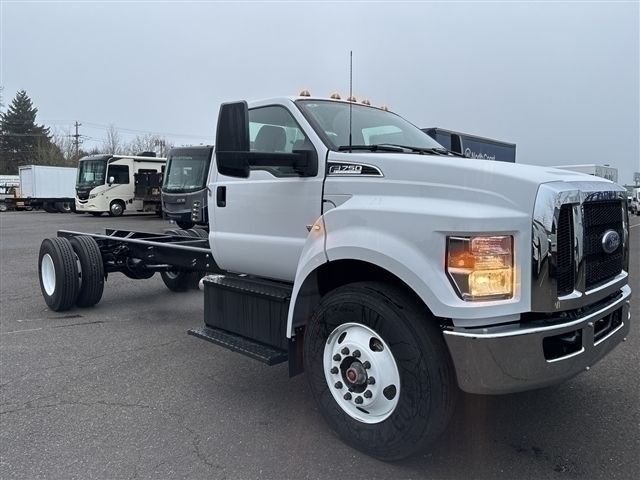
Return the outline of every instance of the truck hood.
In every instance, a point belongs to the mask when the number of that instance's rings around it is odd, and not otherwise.
[[[536,194],[541,184],[551,182],[579,182],[600,183],[602,190],[619,189],[613,182],[590,175],[547,167],[484,160],[428,155],[385,153],[356,153],[330,152],[328,156],[329,173],[325,187],[325,195],[390,195],[439,199],[458,204],[470,214],[474,208],[486,205],[532,214]],[[360,164],[364,166],[360,173],[349,173],[349,169],[331,168],[336,165]]]

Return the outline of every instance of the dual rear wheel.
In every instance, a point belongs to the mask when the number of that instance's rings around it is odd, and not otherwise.
[[[77,236],[70,239],[58,237],[45,239],[41,245],[39,256],[39,277],[42,294],[49,308],[55,311],[64,311],[69,309],[74,305],[81,307],[87,307],[92,306],[99,302],[102,296],[104,287],[104,269],[100,250],[95,240],[89,236]]]

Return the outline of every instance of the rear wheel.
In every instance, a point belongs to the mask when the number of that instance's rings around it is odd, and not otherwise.
[[[7,205],[3,202],[0,202],[0,212],[4,212],[8,210],[8,209]]]
[[[56,210],[61,213],[70,213],[72,210],[71,203],[69,202],[56,202],[55,205]]]
[[[41,243],[38,266],[41,291],[47,305],[54,311],[64,311],[72,307],[78,295],[79,285],[79,276],[78,261],[71,244],[66,238],[55,237],[46,239]]]
[[[72,247],[78,258],[81,268],[79,292],[75,303],[79,307],[89,307],[98,303],[102,296],[104,288],[104,269],[101,252],[96,241],[91,236],[77,236],[70,239]]]
[[[404,458],[425,447],[439,436],[447,424],[453,412],[457,390],[452,365],[441,332],[424,307],[404,291],[386,284],[374,282],[362,282],[340,287],[325,296],[310,320],[304,335],[304,364],[312,394],[329,425],[345,442],[369,455],[386,461]]]
[[[43,209],[44,210],[49,213],[58,213],[58,209],[54,206],[56,205],[48,202],[44,202],[42,207]]]
[[[109,215],[114,217],[118,217],[122,215],[125,209],[125,205],[123,201],[121,200],[114,200],[110,203],[109,210]]]

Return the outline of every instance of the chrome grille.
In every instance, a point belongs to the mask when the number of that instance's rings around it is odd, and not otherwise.
[[[602,237],[609,229],[617,232],[621,241],[624,237],[623,218],[623,204],[619,201],[586,202],[583,206],[584,250],[586,274],[585,285],[587,289],[593,288],[613,278],[622,271],[624,260],[624,249],[622,240],[616,250],[609,254],[604,251],[602,245]]]
[[[558,220],[557,241],[557,250],[555,266],[555,275],[557,282],[558,295],[561,296],[569,294],[574,291],[575,281],[575,274],[573,249],[574,241],[573,207],[569,204],[561,207]]]
[[[599,300],[617,291],[628,282],[628,220],[624,206],[626,190],[616,185],[585,181],[581,182],[551,182],[540,186],[535,202],[532,231],[532,312],[552,312],[579,308]],[[621,244],[611,253],[605,253],[603,242],[608,231],[616,231]]]

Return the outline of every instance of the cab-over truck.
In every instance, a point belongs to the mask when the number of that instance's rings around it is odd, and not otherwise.
[[[133,278],[147,278],[159,270],[170,290],[187,290],[204,275],[204,325],[188,333],[271,365],[287,361],[290,375],[306,372],[311,393],[331,428],[350,445],[383,460],[399,459],[423,448],[444,429],[452,413],[458,388],[471,393],[500,394],[529,390],[558,383],[588,369],[621,342],[629,332],[628,221],[625,189],[609,181],[557,169],[454,157],[415,126],[390,111],[348,101],[301,96],[221,105],[214,154],[208,180],[209,234],[196,230],[179,235],[109,230],[103,235],[64,231],[42,243],[39,258],[40,285],[47,304],[55,311],[98,303],[107,273],[120,271]]]

